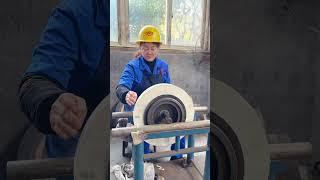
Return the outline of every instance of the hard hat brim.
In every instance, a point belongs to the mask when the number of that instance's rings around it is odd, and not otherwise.
[[[160,41],[155,41],[149,40],[151,41],[145,40],[138,40],[137,39],[136,44],[140,45],[140,43],[159,43],[161,46],[162,42]]]

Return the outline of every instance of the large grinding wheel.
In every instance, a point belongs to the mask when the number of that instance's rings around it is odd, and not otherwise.
[[[258,117],[255,111],[235,90],[223,83],[215,79],[214,82],[211,82],[214,88],[213,96],[211,96],[211,102],[213,102],[211,109],[210,116],[213,120],[213,124],[211,126],[211,130],[213,133],[213,143],[212,152],[215,159],[213,177],[219,180],[268,180],[270,157],[266,134],[261,121]]]
[[[174,85],[170,84],[157,84],[150,87],[143,92],[139,97],[135,105],[133,113],[134,126],[141,127],[146,125],[155,124],[167,123],[182,122],[189,122],[194,120],[194,107],[192,99],[184,90]],[[163,138],[146,140],[146,142],[156,146],[169,146],[175,142],[175,138],[174,137],[170,138]]]
[[[78,143],[74,161],[74,174],[75,180],[106,180],[107,178],[106,174],[109,169],[109,159],[107,159],[107,146],[110,142],[109,135],[107,135],[107,128],[110,120],[109,113],[110,115],[109,100],[109,96],[107,96],[96,108],[89,118],[82,132]]]

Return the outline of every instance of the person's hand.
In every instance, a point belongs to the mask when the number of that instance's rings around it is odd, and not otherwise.
[[[130,105],[134,105],[137,99],[137,93],[133,91],[129,91],[126,95],[126,98],[125,99],[127,104]]]
[[[56,133],[58,135],[65,140],[75,136],[80,131],[85,119],[87,113],[87,109],[85,100],[82,98],[70,93],[63,93],[57,98],[51,107],[50,114],[50,121],[51,127]]]

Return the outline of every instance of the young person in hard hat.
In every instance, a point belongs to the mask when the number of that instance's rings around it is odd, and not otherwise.
[[[154,26],[150,25],[146,25],[141,29],[139,33],[137,42],[139,49],[137,53],[135,58],[129,61],[125,66],[116,89],[116,93],[118,98],[124,105],[124,111],[133,111],[135,102],[140,95],[148,88],[153,85],[161,83],[170,83],[170,75],[168,66],[167,62],[166,62],[158,57],[159,50],[161,43],[161,39],[159,30]],[[145,142],[144,145],[144,153],[151,153],[149,144]],[[181,141],[181,148],[185,148],[184,137]],[[174,159],[182,157],[181,154],[170,159]],[[133,123],[131,118],[129,118],[129,123]],[[171,147],[171,149],[174,149],[174,143]]]
[[[32,62],[26,71],[22,78],[19,90],[19,98],[22,110],[37,129],[46,135],[46,140],[45,145],[47,152],[47,156],[51,158],[62,157],[73,157],[75,153],[80,132],[86,120],[100,102],[109,92],[109,83],[106,82],[108,76],[107,72],[108,69],[105,55],[107,51],[107,36],[109,29],[108,18],[109,8],[106,0],[64,0],[53,10],[39,42],[35,48],[32,57]],[[72,176],[68,177],[62,177],[61,179],[73,180]]]

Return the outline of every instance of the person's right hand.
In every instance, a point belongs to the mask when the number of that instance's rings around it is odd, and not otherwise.
[[[50,121],[51,127],[56,133],[59,136],[65,140],[75,136],[81,129],[85,119],[87,113],[87,109],[85,100],[82,98],[70,93],[63,93],[57,98],[51,107],[50,114]]]
[[[131,106],[132,105],[134,105],[137,99],[137,93],[133,91],[129,91],[126,95],[125,99],[127,104]]]

